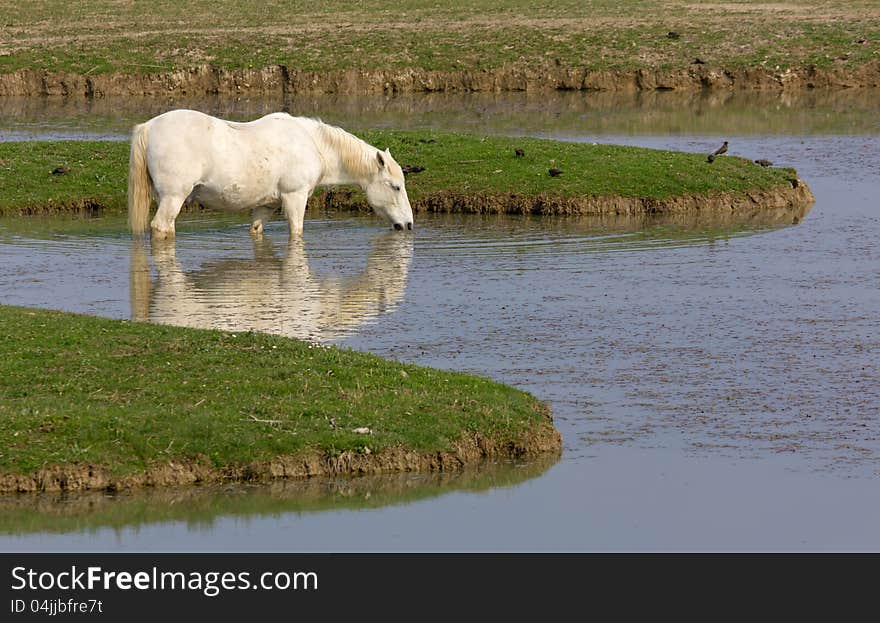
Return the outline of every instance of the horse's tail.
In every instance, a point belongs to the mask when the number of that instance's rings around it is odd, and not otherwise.
[[[128,188],[128,217],[130,229],[134,235],[143,235],[147,230],[151,197],[151,181],[147,167],[146,158],[146,153],[149,129],[149,123],[135,125],[132,134],[129,165]]]

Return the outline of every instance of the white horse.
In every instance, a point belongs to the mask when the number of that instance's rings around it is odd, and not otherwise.
[[[128,211],[131,230],[136,236],[146,233],[151,198],[155,196],[159,206],[150,226],[153,239],[172,238],[175,233],[175,220],[185,202],[196,202],[209,208],[234,211],[252,210],[252,233],[258,235],[276,207],[281,206],[288,220],[291,236],[302,234],[306,201],[317,186],[356,184],[364,190],[368,202],[376,213],[387,218],[396,230],[412,229],[413,216],[401,168],[387,149],[383,152],[340,128],[312,119],[274,113],[248,123],[227,122],[193,110],[172,110],[134,127],[131,144],[128,187]]]

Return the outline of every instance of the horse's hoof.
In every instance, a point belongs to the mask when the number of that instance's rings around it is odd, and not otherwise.
[[[173,230],[169,231],[156,229],[157,228],[151,228],[151,240],[166,240],[173,239],[175,234]]]

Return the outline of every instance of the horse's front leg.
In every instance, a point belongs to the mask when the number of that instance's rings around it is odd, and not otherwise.
[[[256,237],[262,234],[264,227],[269,221],[274,211],[273,207],[261,206],[253,209],[252,212],[252,224],[250,230],[251,235]]]
[[[282,195],[282,205],[289,224],[290,232],[290,237],[301,236],[303,229],[303,223],[307,200],[310,193],[306,188],[302,190],[286,193]]]

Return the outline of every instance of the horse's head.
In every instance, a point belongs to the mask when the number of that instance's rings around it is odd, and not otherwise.
[[[396,230],[413,229],[413,214],[405,187],[404,175],[401,168],[387,149],[383,152],[376,151],[376,166],[374,174],[365,188],[367,200],[376,213],[387,218]]]

